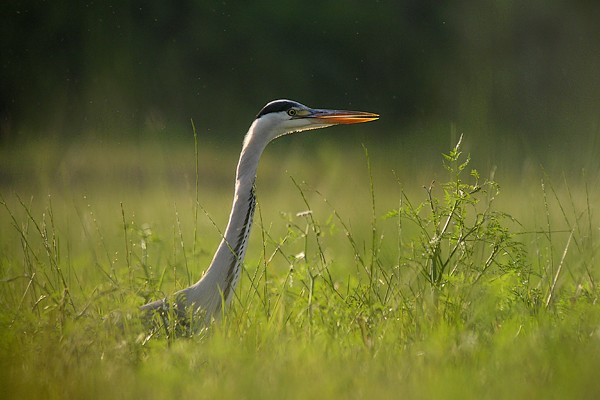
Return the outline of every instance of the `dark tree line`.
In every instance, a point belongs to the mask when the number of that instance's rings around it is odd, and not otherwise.
[[[390,126],[408,126],[426,121],[454,121],[481,132],[492,126],[497,131],[529,135],[533,139],[562,134],[568,128],[598,130],[600,106],[600,7],[596,1],[539,0],[482,2],[364,1],[279,2],[262,0],[250,2],[174,1],[3,1],[0,7],[0,111],[2,140],[11,141],[13,137],[51,134],[59,137],[117,130],[124,135],[150,129],[160,131],[187,128],[191,117],[202,118],[206,126],[218,127],[224,133],[249,120],[263,103],[273,98],[290,97],[313,105],[373,109],[387,116],[382,122]]]

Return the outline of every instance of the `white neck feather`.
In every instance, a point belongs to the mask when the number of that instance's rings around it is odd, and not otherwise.
[[[254,185],[259,159],[271,138],[255,135],[256,122],[250,128],[244,140],[236,172],[235,188],[232,208],[228,224],[221,242],[207,271],[197,283],[181,292],[187,304],[193,304],[204,311],[208,320],[212,317],[217,317],[223,301],[227,305],[231,300],[235,288],[239,280],[253,218],[255,205]]]

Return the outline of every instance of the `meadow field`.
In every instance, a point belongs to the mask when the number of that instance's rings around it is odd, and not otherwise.
[[[169,328],[143,321],[137,308],[147,301],[160,298],[197,280],[210,262],[230,212],[234,170],[239,146],[203,145],[202,133],[196,149],[194,139],[172,142],[153,140],[47,142],[40,138],[0,149],[0,385],[4,399],[50,399],[303,398],[591,399],[600,397],[600,312],[596,282],[600,276],[598,202],[600,194],[598,170],[586,170],[577,156],[547,164],[516,158],[510,149],[496,149],[494,160],[479,150],[473,137],[450,134],[443,144],[432,140],[421,145],[350,140],[340,131],[274,142],[262,158],[257,181],[258,206],[242,278],[230,309],[210,327],[180,334]],[[583,159],[595,166],[594,157]]]

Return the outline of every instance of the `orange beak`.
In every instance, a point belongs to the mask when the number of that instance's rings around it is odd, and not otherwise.
[[[372,113],[357,111],[336,110],[316,109],[309,115],[304,118],[313,118],[318,120],[318,123],[331,124],[353,124],[373,121],[378,119],[380,115]]]

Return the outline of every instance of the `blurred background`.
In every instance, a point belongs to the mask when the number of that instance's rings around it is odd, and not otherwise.
[[[413,154],[417,161],[446,151],[458,133],[465,133],[467,145],[488,165],[506,162],[518,170],[526,159],[539,163],[556,163],[567,169],[598,168],[600,138],[600,2],[594,0],[468,1],[355,1],[281,2],[261,0],[251,2],[175,1],[5,1],[0,6],[0,145],[5,158],[20,144],[35,142],[67,144],[84,140],[106,143],[132,141],[192,142],[190,118],[195,121],[203,144],[238,150],[241,137],[260,108],[271,99],[290,98],[314,107],[355,109],[381,113],[382,120],[344,135],[356,135],[371,148],[381,145],[391,156]]]
[[[597,230],[597,219],[591,219],[600,193],[600,0],[395,1],[235,2],[191,1],[4,1],[0,5],[0,251],[9,266],[23,242],[14,227],[31,226],[30,219],[60,234],[61,251],[77,273],[91,273],[86,266],[103,265],[105,270],[130,271],[129,251],[139,277],[144,270],[171,271],[165,289],[190,284],[208,264],[229,215],[235,167],[243,136],[259,110],[272,99],[291,98],[313,107],[379,112],[380,121],[289,136],[270,145],[262,158],[257,177],[258,213],[246,260],[251,269],[293,229],[306,229],[305,210],[322,226],[327,255],[339,276],[346,276],[355,254],[341,228],[342,220],[361,250],[375,246],[374,224],[381,239],[380,263],[398,266],[403,237],[410,243],[419,233],[385,215],[407,202],[417,205],[430,199],[424,188],[431,187],[433,198],[444,199],[443,185],[449,178],[440,154],[449,152],[463,133],[463,151],[473,159],[461,178],[472,183],[471,168],[477,168],[483,180],[491,176],[501,187],[493,207],[516,218],[514,232],[551,231],[557,249],[563,249],[574,226],[584,227],[592,239]],[[286,255],[303,254],[312,259],[310,247],[300,236],[285,247]],[[280,257],[270,271],[285,276],[294,257]],[[529,235],[541,272],[547,258]],[[191,119],[197,128],[197,159]],[[178,280],[185,269],[186,279]]]

